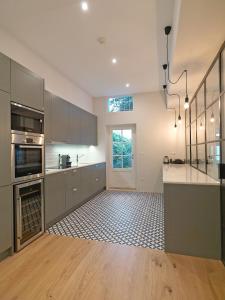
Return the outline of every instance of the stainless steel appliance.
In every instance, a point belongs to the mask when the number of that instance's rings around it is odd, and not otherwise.
[[[59,168],[65,169],[66,168],[70,168],[72,164],[73,163],[69,160],[71,159],[69,155],[60,155],[59,153]]]
[[[18,251],[25,247],[28,244],[41,235],[44,231],[44,220],[43,187],[43,179],[25,183],[14,186],[14,197],[15,219],[15,250]]]
[[[44,176],[44,135],[33,135],[25,133],[23,134],[18,134],[12,133],[11,138],[12,138],[11,143],[12,141],[11,148],[11,163],[12,181],[16,183],[17,182],[30,180],[39,178]]]
[[[24,132],[36,134],[43,134],[44,132],[44,113],[40,111],[12,102],[11,105],[11,127],[12,133],[24,133]]]

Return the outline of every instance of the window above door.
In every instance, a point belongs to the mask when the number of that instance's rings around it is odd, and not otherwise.
[[[120,112],[129,111],[133,111],[133,97],[131,96],[124,96],[122,97],[118,97],[108,98],[108,112]]]

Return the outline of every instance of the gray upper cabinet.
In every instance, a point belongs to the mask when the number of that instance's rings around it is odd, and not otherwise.
[[[44,118],[44,123],[45,141],[47,143],[51,143],[52,141],[52,102],[53,96],[50,92],[46,91],[45,90],[44,97],[44,110],[45,114]]]
[[[97,145],[97,117],[88,112],[81,110],[81,144],[84,145]]]
[[[43,111],[44,109],[44,80],[29,70],[14,61],[11,61],[11,101],[13,101],[35,109]]]
[[[0,253],[2,253],[7,250],[13,247],[13,236],[12,232],[13,232],[12,226],[13,222],[13,215],[12,190],[12,186],[7,186],[5,187],[1,187],[0,190]]]
[[[51,123],[52,129],[52,140],[56,142],[67,143],[69,143],[69,103],[66,101],[60,98],[61,97],[54,96],[52,100],[52,112],[51,119],[52,125]]]
[[[0,53],[0,89],[8,93],[10,93],[10,59],[6,56]]]
[[[90,145],[92,145],[96,146],[97,144],[97,117],[95,115],[89,114],[89,123],[90,133],[91,131],[90,135],[90,139],[89,141]]]
[[[1,164],[0,169],[0,186],[5,186],[10,184],[11,182],[11,167],[10,169],[11,161],[11,141],[10,130],[11,126],[10,121],[11,120],[10,115],[10,96],[7,92],[0,91],[0,101],[1,105],[0,114],[0,127],[1,131],[0,136],[0,160]]]
[[[76,106],[72,104],[69,104],[69,142],[72,144],[80,145],[81,143],[81,109]]]

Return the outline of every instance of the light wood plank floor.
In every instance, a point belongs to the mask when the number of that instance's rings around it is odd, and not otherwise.
[[[154,300],[172,299],[183,300],[218,300],[225,300],[225,269],[221,262],[177,255],[168,255],[161,251],[106,243],[45,234],[45,235],[14,256],[7,259],[0,263],[0,300],[7,300],[73,300],[77,299],[82,300],[143,300],[147,299]]]

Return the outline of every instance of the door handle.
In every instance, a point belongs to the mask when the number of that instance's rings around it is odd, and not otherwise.
[[[73,188],[73,192],[77,192],[77,188]]]
[[[17,231],[18,235],[17,238],[20,239],[22,238],[22,223],[21,225],[22,221],[22,204],[21,197],[19,197],[17,198],[18,202],[17,207],[18,208],[17,223]]]

